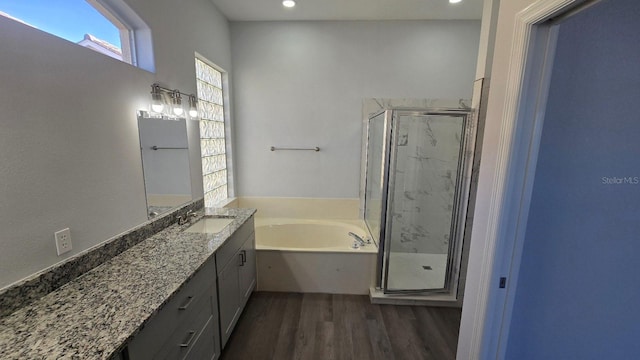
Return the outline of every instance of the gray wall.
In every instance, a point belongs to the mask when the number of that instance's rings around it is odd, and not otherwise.
[[[357,198],[359,193],[362,103],[364,98],[471,98],[478,49],[480,21],[403,21],[367,22],[345,21],[341,22],[235,22],[231,24],[232,53],[234,69],[236,135],[237,185],[241,196],[344,197]],[[270,145],[297,147],[320,147],[322,152],[269,152]]]
[[[561,25],[557,55],[552,77],[550,96],[545,119],[519,278],[508,342],[507,359],[636,359],[640,350],[640,322],[638,274],[640,199],[640,141],[640,124],[634,105],[640,97],[640,69],[638,65],[640,50],[637,35],[640,31],[640,3],[634,0],[604,1]]]
[[[96,245],[147,220],[136,116],[136,110],[148,108],[150,84],[156,81],[188,93],[195,93],[194,50],[230,72],[231,68],[229,27],[227,21],[208,0],[193,0],[185,2],[126,0],[150,27],[153,32],[156,74],[150,73],[10,20],[0,17],[0,120],[0,229],[0,288]],[[197,124],[189,123],[191,151],[192,190],[195,198],[202,198],[202,185]],[[70,226],[73,245],[73,251],[60,257],[56,255],[53,232]]]

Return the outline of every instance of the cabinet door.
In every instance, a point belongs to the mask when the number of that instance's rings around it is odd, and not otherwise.
[[[241,309],[243,309],[255,287],[256,283],[256,263],[255,240],[255,234],[252,234],[245,242],[240,250],[241,255],[244,261],[239,269],[240,293]]]
[[[221,340],[221,345],[223,349],[227,341],[240,314],[239,283],[239,275],[238,268],[242,261],[240,253],[237,253],[234,259],[228,263],[222,271],[218,275],[218,292]]]
[[[211,328],[209,331],[212,333],[209,339],[212,339],[214,351],[213,360],[217,360],[220,356],[221,352],[220,336],[219,321],[219,316],[218,299],[217,288],[214,284],[211,291],[211,307],[212,311]]]

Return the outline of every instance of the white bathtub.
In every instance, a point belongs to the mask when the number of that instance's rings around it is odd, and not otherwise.
[[[367,245],[354,250],[352,246],[355,240],[347,233],[352,232],[363,238],[368,237],[367,233],[359,221],[318,220],[286,218],[271,218],[267,219],[256,219],[256,247],[261,250],[278,250],[334,252],[377,252],[375,245]]]
[[[356,249],[352,248],[355,239],[348,235],[350,231],[364,237],[366,233],[362,221],[321,220],[286,218],[256,218],[256,237],[258,284],[258,290],[267,291],[304,292],[350,294],[369,294],[369,289],[374,283],[377,248],[373,243]]]

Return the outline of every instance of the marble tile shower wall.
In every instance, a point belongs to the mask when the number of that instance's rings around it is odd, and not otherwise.
[[[471,110],[471,100],[465,99],[422,99],[400,98],[393,99],[383,98],[367,98],[363,100],[363,105],[362,112],[365,118],[369,118],[369,116],[384,109],[399,108],[428,109],[448,109]]]
[[[427,120],[423,117],[400,117],[395,173],[395,185],[393,190],[392,221],[392,239],[397,239],[392,246],[395,252],[447,254],[449,249],[450,227],[453,211],[460,143],[462,138],[462,122],[461,118],[441,117],[431,117]]]

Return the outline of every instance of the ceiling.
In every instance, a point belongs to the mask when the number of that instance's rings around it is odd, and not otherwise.
[[[314,20],[423,20],[480,19],[482,14],[483,0],[464,0],[457,4],[449,4],[449,0],[296,0],[297,4],[294,8],[285,8],[280,0],[211,0],[230,21],[269,21]]]

